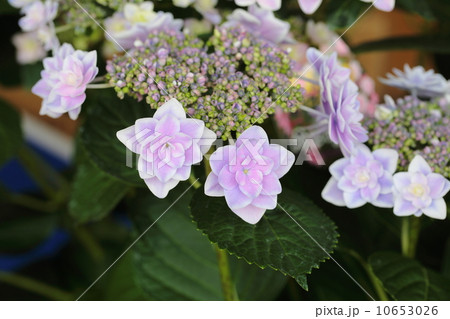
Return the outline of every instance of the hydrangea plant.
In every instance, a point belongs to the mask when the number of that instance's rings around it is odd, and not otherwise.
[[[419,66],[405,66],[403,70],[396,69],[379,83],[407,91],[406,96],[386,96],[380,105],[374,79],[363,68],[356,53],[370,48],[392,46],[419,46],[421,37],[382,41],[350,47],[343,39],[342,23],[357,28],[350,16],[374,8],[387,12],[393,11],[396,0],[295,1],[267,0],[175,0],[171,1],[115,0],[9,0],[18,19],[11,36],[22,75],[32,81],[31,92],[42,99],[40,115],[76,122],[75,154],[67,170],[57,172],[23,141],[19,113],[0,100],[0,165],[16,157],[39,187],[28,192],[15,192],[7,183],[0,185],[0,247],[10,249],[12,238],[21,256],[0,256],[0,280],[54,299],[237,300],[319,299],[384,300],[450,300],[450,283],[445,272],[447,229],[450,147],[450,87],[445,75]],[[63,251],[52,264],[65,266],[55,271],[55,278],[66,278],[58,289],[6,271],[16,271],[47,255],[54,255],[54,245]],[[399,7],[427,13],[428,20],[440,1],[410,2],[398,0]],[[49,148],[62,152],[68,143],[48,133],[44,139]],[[35,123],[27,117],[24,135],[33,142],[38,139],[30,129]],[[445,51],[445,40],[434,39],[428,50]],[[40,69],[34,80],[32,69]]]

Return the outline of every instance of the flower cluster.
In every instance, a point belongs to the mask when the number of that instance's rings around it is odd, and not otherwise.
[[[286,53],[269,42],[257,38],[240,28],[226,28],[222,27],[215,30],[213,35],[205,45],[198,39],[174,30],[150,33],[149,38],[141,45],[129,51],[130,56],[117,56],[107,63],[108,78],[120,98],[127,94],[139,99],[145,99],[154,109],[164,104],[167,96],[177,98],[184,106],[190,116],[204,121],[208,127],[224,140],[228,139],[233,131],[242,132],[255,122],[260,123],[274,112],[276,106],[288,111],[295,111],[302,101],[302,92],[297,85],[284,93],[291,84],[291,61]]]
[[[398,99],[396,104],[391,98],[387,98],[386,105],[380,106],[376,117],[365,119],[365,125],[369,131],[368,135],[369,137],[368,144],[375,149],[384,148],[391,148],[399,151],[399,170],[406,171],[409,164],[416,155],[421,155],[429,164],[435,172],[450,178],[450,118],[443,113],[440,107],[434,103],[422,101],[416,97],[408,96],[402,99]]]

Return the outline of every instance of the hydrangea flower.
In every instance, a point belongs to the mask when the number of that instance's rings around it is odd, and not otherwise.
[[[323,56],[321,52],[311,47],[307,52],[307,56],[309,61],[314,67],[319,75],[319,81],[321,92],[321,98],[320,111],[325,116],[318,118],[319,126],[322,122],[324,127],[328,127],[329,136],[331,141],[338,144],[343,154],[347,156],[352,153],[354,146],[367,141],[367,133],[360,123],[363,117],[362,113],[359,110],[358,91],[357,87],[349,78],[350,74],[350,70],[339,65],[336,53],[328,57]]]
[[[277,204],[277,196],[282,190],[279,179],[287,173],[295,161],[294,154],[279,145],[269,143],[266,132],[260,127],[252,126],[241,134],[234,145],[229,145],[218,149],[210,157],[211,172],[208,176],[205,185],[205,195],[216,197],[225,196],[225,200],[232,211],[245,221],[251,224],[256,224],[262,217],[267,209],[274,209]]]
[[[399,154],[399,170],[406,171],[409,164],[416,155],[421,155],[432,168],[435,173],[441,174],[447,178],[450,178],[450,117],[445,114],[440,106],[433,102],[420,101],[417,97],[408,96],[402,99],[398,99],[395,103],[390,97],[386,100],[384,105],[380,107],[376,113],[378,116],[373,118],[367,117],[364,122],[364,126],[368,128],[368,144],[372,149],[385,148],[391,148],[397,150]]]
[[[303,12],[307,14],[312,14],[318,9],[322,2],[322,0],[298,0],[299,4],[300,7]]]
[[[216,28],[206,45],[199,39],[176,30],[158,31],[152,32],[142,46],[129,50],[129,55],[120,55],[107,62],[107,80],[114,86],[119,98],[129,95],[139,100],[144,99],[151,107],[156,108],[164,103],[167,95],[177,98],[191,117],[200,119],[222,139],[227,140],[236,132],[242,132],[254,123],[262,123],[278,107],[293,113],[303,101],[302,90],[298,85],[286,91],[293,77],[292,63],[286,52],[269,42],[258,38],[240,28]],[[153,82],[157,79],[158,83]]]
[[[22,8],[36,1],[37,0],[8,0],[8,3],[12,6],[16,8]]]
[[[138,119],[134,125],[117,132],[118,139],[129,149],[139,155],[138,168],[139,174],[153,194],[159,198],[165,198],[170,190],[174,188],[179,182],[189,179],[192,164],[198,164],[216,139],[216,135],[206,127],[203,121],[195,119],[186,118],[186,114],[181,104],[175,99],[171,99],[159,108],[157,110],[152,118],[146,118]]]
[[[411,162],[407,172],[399,172],[393,176],[395,199],[394,210],[394,214],[398,216],[407,216],[411,215],[420,216],[423,214],[429,217],[437,219],[445,219],[447,215],[447,211],[446,204],[443,198],[450,189],[450,182],[441,175],[432,172],[431,168],[419,154]]]
[[[274,13],[272,11],[253,5],[248,8],[248,11],[241,9],[236,9],[227,17],[227,21],[222,26],[227,28],[241,26],[248,32],[255,36],[266,40],[276,44],[289,41],[288,35],[290,27],[289,23],[275,17]]]
[[[268,10],[275,11],[280,9],[281,7],[281,0],[235,0],[235,3],[239,6],[244,6],[242,7],[250,6],[256,4],[257,4],[262,8]]]
[[[322,2],[322,0],[298,0],[300,7],[304,13],[308,14],[312,14],[318,9]],[[389,12],[393,10],[395,6],[395,0],[362,0],[360,1],[371,3],[379,10]]]
[[[182,20],[175,19],[171,13],[159,12],[154,12],[153,10],[154,6],[152,2],[146,1],[139,4],[129,3],[124,4],[123,11],[115,12],[112,17],[105,19],[104,23],[107,33],[107,37],[111,37],[113,41],[118,43],[123,49],[129,49],[133,47],[135,42],[138,41],[144,42],[147,38],[150,32],[156,30],[167,30],[169,29],[180,30],[183,24]]]
[[[75,50],[70,44],[65,43],[53,53],[55,56],[43,59],[44,69],[41,73],[41,78],[32,88],[33,93],[43,98],[42,106],[40,112],[41,115],[47,115],[54,118],[58,118],[64,113],[68,112],[70,118],[75,120],[78,116],[81,110],[81,105],[85,101],[86,97],[85,91],[88,83],[92,81],[98,73],[97,62],[97,52],[93,51],[87,52],[79,50]]]
[[[395,0],[362,0],[360,1],[371,3],[373,3],[374,7],[382,11],[388,12],[392,11],[395,7]]]
[[[53,20],[56,16],[58,8],[58,2],[48,0],[44,2],[36,1],[22,8],[21,13],[26,15],[19,20],[19,26],[25,31],[33,31],[45,26],[45,24]]]
[[[19,64],[31,64],[41,60],[47,56],[46,51],[44,47],[39,40],[36,32],[28,32],[26,33],[21,33],[15,34],[12,38],[12,42],[16,48],[16,59]]]
[[[435,73],[432,69],[427,71],[421,66],[417,66],[413,68],[406,64],[403,71],[395,68],[393,70],[393,74],[388,73],[386,79],[380,79],[381,82],[387,85],[407,90],[411,92],[415,96],[432,98],[444,95],[450,92],[450,86],[446,79],[440,74]]]
[[[323,199],[337,206],[345,206],[349,208],[357,208],[369,203],[375,206],[388,208],[394,206],[394,199],[392,191],[393,183],[392,176],[396,169],[398,160],[398,155],[396,151],[391,149],[379,149],[373,152],[365,145],[361,144],[355,149],[354,154],[347,158],[340,159],[333,163],[329,168],[330,172],[332,176],[322,192]]]

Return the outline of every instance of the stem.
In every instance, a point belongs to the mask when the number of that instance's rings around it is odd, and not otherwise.
[[[318,86],[320,85],[318,81],[311,79],[301,76],[302,77],[300,77],[295,81],[297,82],[298,80],[302,80]]]
[[[72,295],[69,293],[52,286],[24,276],[0,271],[0,281],[11,285],[37,294],[48,298],[52,300],[65,301],[74,299]]]
[[[401,238],[401,242],[402,252],[403,256],[411,258],[415,258],[416,249],[420,231],[420,218],[413,216],[409,216],[402,219]]]
[[[189,182],[192,184],[195,189],[197,189],[201,187],[201,184],[192,172],[189,178]]]
[[[361,265],[366,272],[377,294],[380,301],[389,301],[389,299],[383,287],[382,286],[380,281],[373,272],[373,271],[370,265],[355,251],[351,249],[344,248],[340,248],[339,250],[348,254],[357,260]]]
[[[57,205],[61,203],[66,199],[69,190],[69,186],[66,180],[56,171],[36,154],[33,150],[26,146],[19,149],[18,156],[19,161],[44,193],[46,195],[51,198],[54,205]]]
[[[87,89],[102,89],[111,88],[112,86],[111,84],[107,83],[101,83],[95,84],[97,83],[91,83],[86,86]]]
[[[55,33],[59,33],[67,31],[72,29],[73,27],[72,25],[68,24],[64,25],[63,25],[56,27],[55,28]]]
[[[84,247],[94,262],[99,263],[103,261],[105,257],[105,254],[102,248],[96,240],[86,228],[82,226],[80,226],[74,229],[74,231],[75,235],[80,242]]]
[[[214,245],[216,250],[219,270],[222,287],[225,301],[235,301],[239,300],[237,294],[236,290],[233,283],[229,266],[228,257],[228,253],[224,250],[220,249],[217,245]]]
[[[310,107],[304,106],[305,105],[300,105],[299,108],[300,109],[313,115],[313,116],[317,116],[328,119],[330,117],[325,114]]]

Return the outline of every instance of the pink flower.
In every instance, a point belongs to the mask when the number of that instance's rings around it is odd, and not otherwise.
[[[94,79],[98,72],[96,65],[97,59],[97,52],[93,51],[87,52],[79,50],[75,50],[70,44],[65,43],[61,47],[57,49],[53,57],[43,59],[44,69],[41,73],[41,78],[32,88],[33,93],[43,98],[42,106],[40,112],[41,115],[47,115],[54,118],[58,118],[64,113],[68,112],[70,118],[75,120],[78,116],[81,110],[81,105],[85,101],[86,97],[85,91],[88,84]]]
[[[243,27],[246,31],[251,33],[255,36],[259,37],[276,44],[288,41],[290,24],[275,17],[274,13],[272,11],[261,8],[255,5],[249,7],[248,11],[241,9],[234,10],[227,18],[228,21],[222,25],[226,27],[234,27],[239,26]]]
[[[210,156],[210,163],[212,171],[208,176],[205,185],[205,195],[216,197],[225,196],[225,200],[232,211],[245,221],[251,224],[256,224],[262,217],[267,209],[274,209],[277,204],[277,196],[282,190],[279,179],[287,173],[295,161],[295,155],[280,145],[270,144],[266,133],[261,127],[253,126],[243,132],[234,144],[219,148]]]
[[[280,9],[281,7],[281,0],[235,0],[235,2],[238,6],[242,6],[244,7],[253,5],[257,3],[261,8],[268,10],[275,11]]]
[[[187,119],[185,111],[180,103],[175,99],[171,99],[159,108],[152,118],[146,118],[138,119],[134,125],[117,132],[117,138],[129,149],[135,153],[139,154],[138,168],[139,174],[153,194],[159,198],[165,198],[170,190],[180,182],[188,179],[191,172],[191,166],[200,162],[217,137],[215,133],[206,127],[203,121],[195,119]]]
[[[398,216],[407,216],[411,215],[420,216],[424,214],[429,217],[442,220],[446,218],[447,214],[446,201],[442,198],[447,194],[450,189],[450,183],[446,178],[439,174],[433,173],[430,167],[427,163],[420,155],[416,155],[409,165],[408,172],[399,172],[393,176],[395,201],[394,206],[394,214]]]

